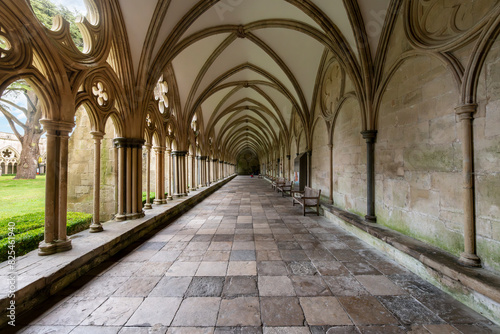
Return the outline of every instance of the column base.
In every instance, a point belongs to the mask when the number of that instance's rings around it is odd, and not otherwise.
[[[365,218],[366,221],[372,223],[376,223],[377,219],[377,217],[376,216],[366,215]]]
[[[166,199],[162,199],[161,201],[162,203],[160,204],[167,204],[167,200]]]
[[[162,204],[163,204],[162,200],[160,199],[155,199],[153,202],[153,204],[157,205]]]
[[[459,259],[459,263],[464,266],[470,267],[474,267],[478,268],[482,266],[480,258],[477,255],[463,252],[463,254],[462,252]]]
[[[169,201],[173,200],[173,197],[169,195],[167,197],[167,201]]]
[[[93,224],[90,225],[89,230],[90,233],[95,233],[103,231],[103,227],[100,223],[98,224],[93,223]]]
[[[144,211],[141,210],[141,212],[130,214],[117,214],[115,217],[115,221],[119,221],[132,220],[144,217],[145,215]]]
[[[72,250],[71,239],[67,238],[66,240],[57,240],[51,243],[45,243],[45,241],[40,242],[38,251],[38,255],[42,256],[49,255],[61,252]]]
[[[143,209],[147,210],[152,209],[152,207],[151,203],[145,203]]]

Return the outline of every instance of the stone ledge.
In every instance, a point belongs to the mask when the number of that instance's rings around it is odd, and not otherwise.
[[[191,192],[189,196],[173,200],[163,205],[154,205],[152,210],[147,210],[145,217],[133,220],[123,221],[111,221],[104,224],[104,231],[99,233],[90,233],[86,230],[71,236],[73,248],[69,251],[46,256],[39,256],[36,250],[17,258],[15,273],[17,277],[17,284],[15,294],[16,317],[38,305],[52,295],[60,291],[74,281],[110,257],[139,239],[156,228],[168,225],[175,218],[188,210],[224,185],[236,176],[233,175],[225,179],[214,183],[209,187],[201,190]],[[2,310],[0,314],[0,329],[7,324],[7,308],[10,302],[8,295],[10,270],[7,262],[1,262],[0,267],[0,306]]]
[[[321,206],[324,211],[325,216],[336,224],[353,233],[373,246],[382,250],[399,263],[421,277],[496,323],[500,325],[500,277],[492,272],[481,268],[468,268],[459,264],[458,258],[437,248],[388,228],[379,224],[367,222],[357,215],[345,211],[328,204],[322,203]]]

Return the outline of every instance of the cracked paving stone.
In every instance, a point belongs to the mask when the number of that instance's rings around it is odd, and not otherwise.
[[[223,289],[225,278],[223,277],[194,277],[192,280],[190,285],[185,293],[186,297],[220,297]]]

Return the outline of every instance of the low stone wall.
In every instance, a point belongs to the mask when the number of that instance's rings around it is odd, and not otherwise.
[[[170,204],[155,206],[144,218],[122,222],[113,221],[105,223],[103,232],[90,234],[87,230],[73,235],[73,249],[67,252],[44,257],[38,256],[36,250],[18,259],[16,266],[17,282],[17,289],[15,293],[16,317],[40,304],[107,259],[143,237],[155,229],[166,226],[181,214],[187,212],[195,205],[233,179],[235,174],[223,180],[214,183],[209,187],[192,193],[192,195],[172,201],[174,205]],[[0,266],[0,307],[2,311],[0,315],[0,329],[7,324],[7,308],[10,302],[8,295],[8,278],[11,273],[7,262],[2,262]]]

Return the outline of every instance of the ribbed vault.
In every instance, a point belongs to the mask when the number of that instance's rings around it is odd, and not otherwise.
[[[336,55],[359,89],[367,85],[354,74],[362,72],[362,63],[367,61],[363,50],[377,47],[380,31],[371,30],[369,35],[363,33],[361,14],[372,24],[375,19],[372,15],[383,12],[388,7],[389,0],[363,1],[353,4],[349,1],[312,0],[308,1],[251,0],[198,1],[194,0],[172,1],[142,1],[140,5],[131,0],[119,0],[128,34],[134,71],[138,82],[144,84],[150,92],[160,76],[170,70],[169,82],[175,81],[178,103],[173,105],[178,138],[180,132],[193,129],[193,118],[196,122],[195,138],[189,143],[179,143],[183,148],[195,143],[204,155],[214,155],[232,161],[246,149],[262,157],[281,154],[272,148],[284,143],[284,154],[289,154],[294,124],[299,123],[308,146],[317,101],[318,89],[326,61],[331,54]],[[360,53],[361,39],[369,40]],[[151,22],[148,27],[138,22]]]

